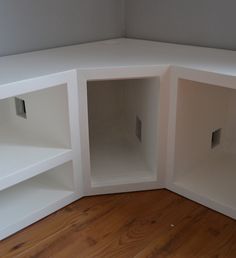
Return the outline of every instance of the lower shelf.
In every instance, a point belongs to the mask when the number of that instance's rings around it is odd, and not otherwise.
[[[62,172],[65,177],[71,177],[73,172],[71,169],[72,165],[71,163],[67,163],[50,171],[18,184],[1,192],[0,197],[0,205],[1,209],[0,216],[0,240],[31,224],[75,200],[79,197],[73,192],[73,187],[69,181],[73,182],[73,178],[63,181]]]
[[[104,135],[100,135],[91,142],[91,167],[92,183],[92,187],[97,187],[117,185],[148,182],[156,181],[156,177],[147,164],[135,141],[133,141],[122,132],[113,134],[108,132]]]
[[[0,172],[0,190],[4,189],[19,182],[36,175],[39,174],[47,168],[53,167],[61,164],[72,159],[72,151],[69,149],[49,148],[45,147],[25,146],[9,145],[0,145],[0,155],[1,159]]]
[[[208,159],[204,162],[192,170],[191,172],[178,177],[175,182],[174,185],[180,188],[188,191],[192,196],[197,195],[196,201],[208,206],[226,215],[236,218],[236,200],[235,195],[236,183],[236,159],[235,155],[227,153],[218,153],[218,154]]]
[[[72,159],[72,149],[61,148],[53,145],[49,146],[46,142],[42,143],[36,139],[29,139],[30,137],[20,131],[19,130],[19,136],[14,128],[2,126],[0,128],[0,191],[3,190],[20,182],[26,180],[43,172],[66,162]]]

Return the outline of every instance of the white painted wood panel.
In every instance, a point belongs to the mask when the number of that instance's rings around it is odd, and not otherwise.
[[[91,43],[40,51],[24,54],[0,58],[0,86],[6,84],[37,77],[77,69],[101,69],[105,67],[109,68],[113,67],[115,68],[137,66],[160,65],[168,66],[173,65],[222,74],[231,75],[236,75],[236,55],[235,51],[221,50],[206,48],[179,45],[154,42],[142,40],[124,39],[122,38],[113,40]]]
[[[235,197],[236,191],[236,163],[234,134],[235,122],[235,113],[234,104],[236,99],[235,90],[226,84],[218,85],[195,81],[197,79],[193,77],[194,81],[189,80],[191,76],[186,80],[185,75],[177,72],[175,80],[173,81],[172,94],[172,102],[170,115],[169,136],[169,153],[168,160],[169,164],[167,178],[167,188],[231,217],[236,218],[236,201]],[[221,132],[218,144],[212,146],[212,133],[220,128]]]
[[[0,217],[0,239],[4,238],[7,236],[47,215],[69,203],[76,199],[76,194],[74,194],[73,179],[73,167],[71,162],[46,172],[43,174],[33,178],[2,191],[0,195],[0,204],[1,208]]]

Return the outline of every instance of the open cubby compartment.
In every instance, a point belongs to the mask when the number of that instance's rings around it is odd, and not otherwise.
[[[15,96],[0,100],[0,190],[1,190],[42,172],[47,168],[51,168],[54,166],[59,165],[71,159],[70,127],[69,120],[67,85],[63,84],[27,93],[19,96]]]
[[[236,218],[236,125],[236,91],[235,89],[206,84],[193,81],[180,79],[178,83],[175,142],[175,158],[173,178],[174,185],[182,189],[181,193],[186,193],[187,196],[207,206],[234,218]]]
[[[159,95],[160,81],[158,77],[152,78],[127,79],[117,80],[93,81],[87,82],[88,112],[90,147],[90,156],[91,178],[92,187],[97,187],[148,182],[153,182],[157,180],[158,160],[158,133]]]
[[[64,164],[43,173],[25,181],[17,184],[7,189],[0,191],[0,240],[31,224],[68,204],[76,199],[74,192],[73,177],[73,164],[71,161]]]

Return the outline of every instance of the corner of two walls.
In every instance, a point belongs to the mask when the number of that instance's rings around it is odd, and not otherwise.
[[[236,35],[234,31],[236,2],[232,0],[226,2],[219,0],[192,1],[182,0],[178,1],[166,0],[56,0],[50,0],[34,1],[22,0],[20,1],[2,1],[0,4],[0,29],[1,37],[0,56],[3,56],[32,51],[107,39],[123,37],[134,38],[203,46],[229,49],[236,50]]]

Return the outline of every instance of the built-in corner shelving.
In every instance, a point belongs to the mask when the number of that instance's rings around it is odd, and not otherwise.
[[[24,93],[7,97],[0,100],[0,155],[1,159],[0,166],[0,239],[5,237],[30,224],[71,202],[79,197],[78,180],[75,169],[78,169],[78,162],[74,158],[74,151],[73,147],[79,144],[70,144],[75,137],[71,128],[71,113],[69,101],[74,102],[74,99],[69,100],[69,91],[73,89],[76,85],[71,85],[69,90],[65,79],[64,83],[38,89],[34,86],[30,89],[24,90],[24,85],[22,89]],[[79,126],[74,123],[74,126]]]
[[[128,39],[125,38],[46,50],[0,58],[0,240],[59,209],[75,200],[88,195],[166,188],[236,219],[235,185],[236,173],[236,139],[235,135],[236,125],[236,53],[230,51]]]
[[[110,80],[88,81],[87,84],[88,118],[90,159],[90,184],[92,189],[104,189],[107,187],[115,187],[124,185],[147,184],[157,182],[158,172],[158,148],[159,126],[160,88],[160,78],[158,77],[145,78]]]

